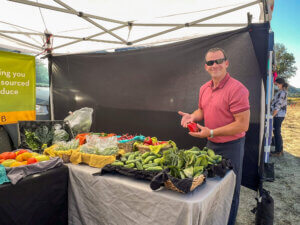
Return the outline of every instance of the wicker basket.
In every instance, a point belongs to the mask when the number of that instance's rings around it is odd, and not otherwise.
[[[130,141],[122,143],[118,143],[118,147],[119,149],[123,149],[126,153],[128,152],[132,152],[133,148],[133,145],[135,141],[133,140],[134,141]]]
[[[62,153],[62,157],[61,157],[64,163],[70,163],[70,159],[71,155],[63,154]]]
[[[192,184],[189,191],[191,192],[192,191],[197,187],[201,185],[205,180],[205,175],[201,174],[200,176],[194,178],[192,182]],[[164,181],[164,186],[168,189],[176,191],[181,193],[185,193],[185,192],[179,189],[172,183],[170,179],[168,179],[165,183]]]
[[[48,155],[50,157],[60,157],[63,161],[65,163],[70,163],[70,158],[73,152],[75,152],[79,151],[79,147],[76,149],[63,150],[59,151],[60,150],[55,150],[56,146],[55,144],[45,149],[43,153],[44,155]]]
[[[150,147],[146,146],[139,146],[138,144],[137,148],[140,153],[144,153],[150,151]],[[160,149],[163,150],[161,151],[168,149],[172,147],[169,143],[168,145],[167,145]]]

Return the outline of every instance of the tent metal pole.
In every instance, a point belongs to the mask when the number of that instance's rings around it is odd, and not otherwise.
[[[110,31],[104,27],[98,24],[92,20],[88,18],[82,17],[83,19],[89,22],[99,28],[106,32],[112,36],[119,40],[125,44],[127,43],[126,40],[125,40],[119,36]]]
[[[99,42],[110,43],[119,44],[123,44],[122,42],[118,42],[114,41],[103,40],[88,38],[82,37],[84,38],[78,37],[67,36],[59,35],[52,35],[53,37],[69,39],[82,40],[86,41],[86,40],[90,41]],[[43,35],[45,34],[41,33],[25,32],[13,31],[0,30],[0,33],[8,33],[19,34],[30,35],[45,36]],[[103,32],[103,34],[105,33],[107,32]]]
[[[14,31],[0,30],[0,33],[4,33],[17,34],[22,34],[26,36],[30,39],[37,43],[37,44],[41,44],[40,42],[34,39],[31,35],[44,36],[44,34],[43,33],[35,32],[26,32],[18,31]]]
[[[111,35],[117,39],[121,41],[122,41],[125,45],[126,41],[117,35],[107,29],[99,24],[95,22],[82,13],[81,12],[77,12],[76,10],[64,3],[59,0],[53,0],[57,3],[66,8],[70,11],[75,13],[80,17],[85,20],[97,27],[101,29]]]
[[[57,46],[51,49],[53,50],[64,47],[70,45],[78,43],[82,41],[85,41],[85,39],[82,39],[74,41],[61,45]],[[124,44],[121,42],[107,41],[103,40],[105,41],[100,41],[105,43],[120,44]]]
[[[264,161],[266,164],[269,160],[270,150],[271,145],[272,133],[272,118],[273,118],[270,111],[271,102],[272,94],[272,57],[273,51],[269,51],[268,67],[267,86],[266,107],[267,105],[266,121],[265,130],[266,128],[265,136],[265,140],[264,153],[265,151]]]
[[[264,13],[264,22],[269,21],[268,10],[269,6],[268,8],[268,0],[262,0]]]
[[[249,25],[246,23],[237,23],[235,24],[195,24],[189,26],[191,27],[243,27]],[[164,24],[146,23],[133,23],[132,26],[144,26],[161,27],[165,27],[169,26],[173,27],[175,26],[186,25],[184,24]]]
[[[196,20],[186,24],[177,26],[173,28],[160,32],[144,37],[131,42],[133,44],[138,42],[143,41],[150,38],[165,34],[185,27],[190,27],[188,26],[193,25],[210,19],[226,14],[233,12],[240,9],[244,8],[260,3],[260,1],[254,1],[247,4],[240,6],[218,13],[215,14],[198,20]]]
[[[19,34],[32,35],[36,35],[43,36],[44,34],[43,33],[31,32],[27,32],[15,31],[1,30],[0,29],[0,33],[6,33]]]
[[[0,44],[0,48],[10,49],[14,49],[16,51],[21,53],[21,52],[23,53],[36,54],[40,53],[40,50],[36,50],[32,48],[28,49],[19,47],[18,46],[14,46],[2,44]]]
[[[56,49],[70,45],[77,43],[81,41],[88,40],[93,37],[99,36],[103,34],[106,34],[106,32],[102,32],[100,33],[99,33],[92,35],[89,36],[84,39],[74,41],[58,46],[54,47],[53,50]],[[122,25],[111,29],[111,31],[114,30],[120,29],[127,26],[128,25]],[[124,44],[120,42],[119,42],[118,44]]]
[[[49,104],[50,110],[50,116],[51,120],[55,120],[54,116],[54,112],[53,95],[53,81],[52,76],[53,78],[52,67],[52,56],[51,54],[47,56],[48,58],[48,67],[49,75],[48,73],[49,77],[49,100],[50,106]]]
[[[53,35],[53,37],[61,38],[70,39],[85,41],[101,42],[105,43],[120,44],[124,44],[121,42],[116,41],[112,41],[106,40],[98,39],[84,38],[86,37],[81,38],[77,37],[64,36],[58,35]]]
[[[7,0],[10,1],[27,5],[29,5],[33,6],[47,9],[56,11],[63,12],[65,13],[78,15],[78,12],[73,12],[66,9],[61,8],[53,6],[40,3],[30,1],[26,0]],[[81,13],[85,15],[84,16],[96,19],[105,21],[110,22],[127,25],[127,22],[125,22],[117,20],[107,18],[93,15],[89,14]]]
[[[10,39],[23,44],[30,46],[36,49],[43,50],[43,48],[39,46],[33,44],[19,39],[3,34],[0,33],[0,36],[2,36],[8,39]]]
[[[89,36],[85,38],[87,40],[94,37],[99,36],[103,34],[106,34],[106,32],[99,32],[101,33],[97,33]],[[108,31],[112,31],[117,30],[122,28],[127,27],[127,23],[126,25],[121,25],[111,29]]]
[[[16,28],[19,28],[31,31],[38,33],[40,32],[29,28],[28,28],[14,24],[2,21],[0,21],[0,23],[6,24],[12,26]]]

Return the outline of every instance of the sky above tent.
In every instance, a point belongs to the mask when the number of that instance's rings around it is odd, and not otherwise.
[[[300,42],[299,44],[300,36],[300,31],[299,27],[300,17],[299,13],[300,11],[300,0],[275,0],[274,9],[271,23],[271,27],[274,32],[275,43],[283,43],[286,47],[288,52],[293,54],[295,56],[296,66],[298,69],[295,77],[291,78],[289,81],[290,84],[295,87],[300,88]]]

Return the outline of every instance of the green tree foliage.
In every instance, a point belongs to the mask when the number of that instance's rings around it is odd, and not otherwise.
[[[295,76],[296,74],[297,68],[295,65],[295,59],[293,54],[288,52],[284,44],[278,43],[276,43],[274,47],[276,60],[277,65],[276,69],[279,77],[281,77],[287,80],[290,78]]]
[[[49,80],[48,69],[47,60],[43,60],[36,58],[36,85],[39,86],[49,86]]]

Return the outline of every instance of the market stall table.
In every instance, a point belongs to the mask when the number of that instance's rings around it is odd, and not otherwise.
[[[92,176],[101,170],[84,165],[76,165],[68,164],[69,168],[69,225],[76,225],[84,224],[95,225],[107,224],[120,225],[197,225],[222,225],[227,224],[235,183],[235,175],[233,171],[229,171],[224,178],[210,178],[202,185],[189,194],[183,194],[163,188],[157,191],[150,190],[149,181],[137,180],[125,176],[106,174],[102,176]]]
[[[24,178],[15,185],[8,183],[0,185],[0,225],[64,225],[68,223],[68,167],[63,166],[40,173],[34,174]]]

